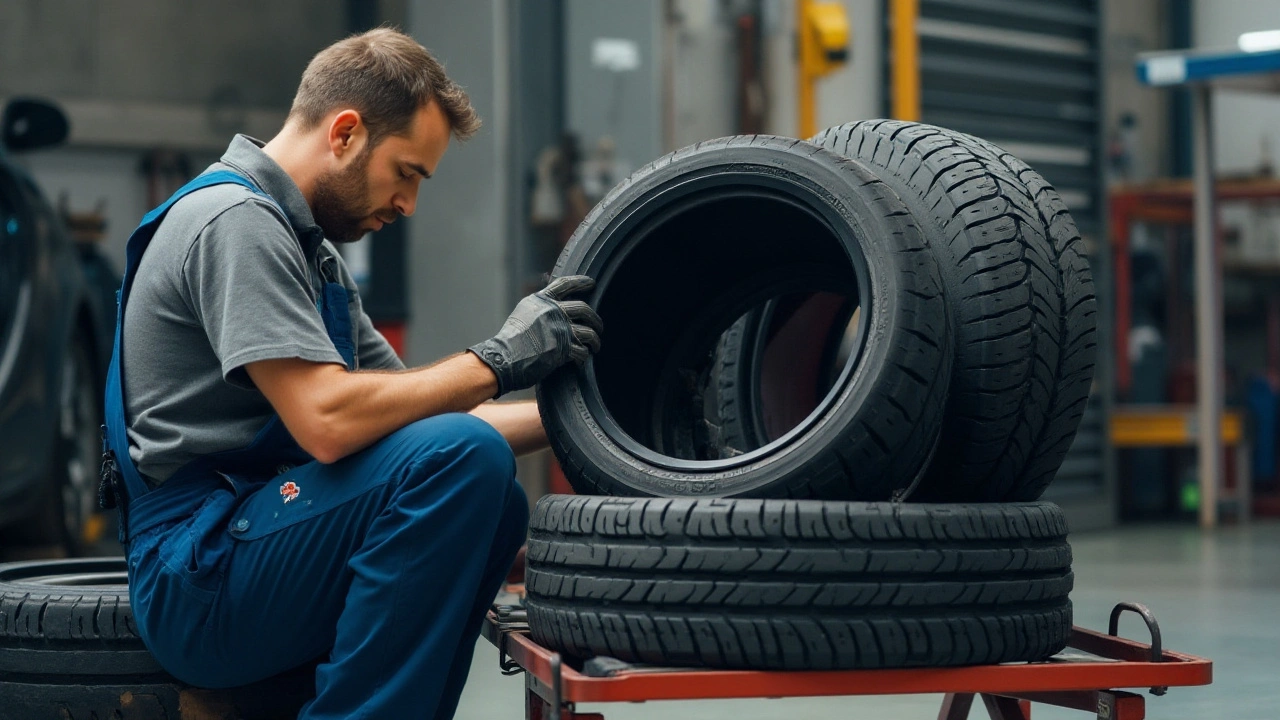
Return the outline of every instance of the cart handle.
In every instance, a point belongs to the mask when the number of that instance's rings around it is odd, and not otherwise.
[[[1126,610],[1134,612],[1142,618],[1147,626],[1151,639],[1150,645],[1152,657],[1151,662],[1156,663],[1163,662],[1162,644],[1160,629],[1157,621],[1150,609],[1139,603],[1122,602],[1117,604],[1111,611],[1108,628],[1108,634],[1113,637],[1118,636],[1118,624],[1120,615]],[[1158,696],[1165,694],[1168,690],[1167,686],[1151,687],[1151,693]]]

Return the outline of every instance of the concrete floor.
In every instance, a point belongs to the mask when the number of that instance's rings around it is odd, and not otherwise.
[[[1148,605],[1160,621],[1166,648],[1212,658],[1215,662],[1215,684],[1202,688],[1172,688],[1166,697],[1147,696],[1147,716],[1153,720],[1202,720],[1280,717],[1280,523],[1255,523],[1248,527],[1229,527],[1207,535],[1191,527],[1139,527],[1073,536],[1076,582],[1073,598],[1076,624],[1104,631],[1110,610],[1117,601],[1137,601]],[[941,696],[903,696],[581,705],[578,712],[602,712],[607,720],[808,720],[812,718],[874,718],[935,719]],[[460,720],[517,720],[523,717],[523,677],[504,677],[498,672],[496,650],[482,639],[476,649],[471,675],[456,717]],[[1033,708],[1034,719],[1083,720],[1091,715],[1038,705]],[[1145,639],[1145,629],[1137,617],[1128,613],[1121,622],[1121,634]],[[986,717],[979,703],[970,717]]]

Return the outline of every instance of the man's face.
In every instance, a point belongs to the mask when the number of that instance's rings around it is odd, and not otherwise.
[[[342,168],[328,172],[316,180],[312,205],[314,220],[332,242],[353,242],[391,222],[401,215],[412,215],[415,209],[420,182],[434,173],[449,144],[450,128],[447,118],[436,102],[431,102],[418,110],[406,134],[386,136],[374,147],[365,146]]]

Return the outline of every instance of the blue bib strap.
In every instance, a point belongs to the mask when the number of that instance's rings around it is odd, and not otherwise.
[[[321,293],[320,312],[328,334],[336,349],[346,362],[348,369],[355,370],[355,349],[352,339],[353,335],[348,303],[349,299],[348,292],[342,284],[335,282],[325,282]]]
[[[122,332],[124,312],[140,261],[163,218],[176,202],[191,193],[210,186],[229,183],[240,185],[270,200],[251,180],[235,172],[222,170],[205,173],[187,183],[162,204],[145,215],[138,227],[132,233],[127,244],[125,272],[121,288],[117,293],[117,314],[112,356],[108,372],[104,401],[106,428],[104,440],[105,450],[113,456],[127,498],[139,498],[148,492],[149,487],[138,472],[130,456],[122,381]],[[127,539],[128,533],[124,525],[126,513],[122,512],[121,539]]]
[[[105,401],[106,421],[106,449],[113,454],[124,487],[121,517],[121,540],[125,541],[138,532],[182,519],[194,511],[212,491],[220,487],[231,487],[238,495],[242,488],[236,485],[255,485],[274,475],[280,464],[298,466],[313,459],[294,440],[278,416],[272,417],[248,446],[197,457],[178,470],[159,488],[151,490],[138,472],[130,456],[122,381],[122,332],[124,312],[139,264],[158,226],[174,203],[189,193],[208,186],[226,183],[241,185],[275,203],[247,178],[231,171],[215,171],[199,176],[179,190],[163,204],[147,214],[131,236],[127,247],[125,276],[118,298],[117,325]],[[317,305],[330,339],[350,368],[356,367],[347,289],[332,278],[325,278],[322,271],[322,287]]]

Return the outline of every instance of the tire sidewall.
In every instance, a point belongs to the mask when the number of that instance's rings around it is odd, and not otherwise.
[[[605,198],[580,226],[555,266],[554,275],[584,274],[599,278],[591,302],[595,305],[609,284],[610,262],[627,251],[632,229],[691,185],[719,176],[725,185],[762,179],[791,188],[796,198],[813,206],[841,239],[856,269],[861,261],[858,281],[872,304],[863,351],[833,400],[805,431],[751,463],[706,472],[674,470],[658,466],[614,441],[591,411],[586,393],[594,392],[587,377],[590,370],[563,369],[538,385],[538,402],[558,456],[566,462],[568,446],[577,450],[582,458],[609,487],[598,489],[621,495],[702,496],[707,495],[742,496],[777,494],[779,484],[803,493],[801,473],[868,410],[868,398],[893,349],[890,342],[900,322],[897,298],[901,290],[888,243],[872,240],[891,236],[895,229],[870,207],[859,187],[877,180],[861,165],[820,148],[778,138],[753,138],[751,145],[733,144],[729,138],[677,152],[639,171]]]

